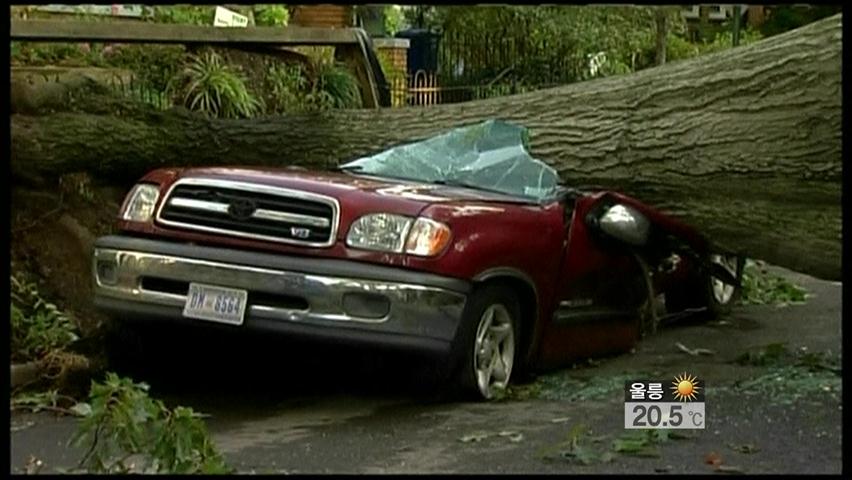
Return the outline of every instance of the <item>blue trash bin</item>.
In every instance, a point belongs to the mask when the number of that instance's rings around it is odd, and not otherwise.
[[[397,33],[394,37],[408,39],[410,43],[407,55],[407,69],[409,74],[412,75],[421,70],[431,73],[436,73],[438,69],[438,47],[440,39],[440,35],[426,29],[409,29]]]

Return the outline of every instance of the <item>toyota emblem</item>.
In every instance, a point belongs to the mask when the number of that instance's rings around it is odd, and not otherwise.
[[[257,207],[253,201],[245,199],[238,199],[231,202],[228,209],[230,216],[238,220],[246,220],[252,217]]]

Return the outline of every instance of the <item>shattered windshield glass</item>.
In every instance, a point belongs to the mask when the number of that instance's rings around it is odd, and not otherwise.
[[[455,129],[448,132],[422,141],[398,146],[369,157],[364,157],[342,165],[340,169],[364,174],[488,190],[541,201],[553,197],[557,189],[559,177],[554,169],[529,155],[526,148],[528,144],[528,134],[525,128],[504,121],[490,120],[479,124]]]

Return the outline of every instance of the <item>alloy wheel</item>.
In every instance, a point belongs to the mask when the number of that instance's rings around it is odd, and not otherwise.
[[[733,297],[736,287],[725,282],[717,278],[713,277],[711,280],[713,297],[717,304],[721,305],[725,305],[729,303]],[[737,274],[737,258],[734,256],[712,255],[711,262],[719,265],[729,272],[731,276],[736,278]]]
[[[493,304],[486,308],[480,318],[475,338],[473,364],[478,388],[484,398],[489,399],[493,397],[496,391],[503,390],[507,387],[514,361],[515,344],[513,319],[506,307],[500,304]]]

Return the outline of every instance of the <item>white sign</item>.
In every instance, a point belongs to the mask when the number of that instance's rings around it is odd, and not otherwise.
[[[248,27],[248,17],[229,10],[225,8],[217,6],[215,11],[214,24],[215,27]]]

